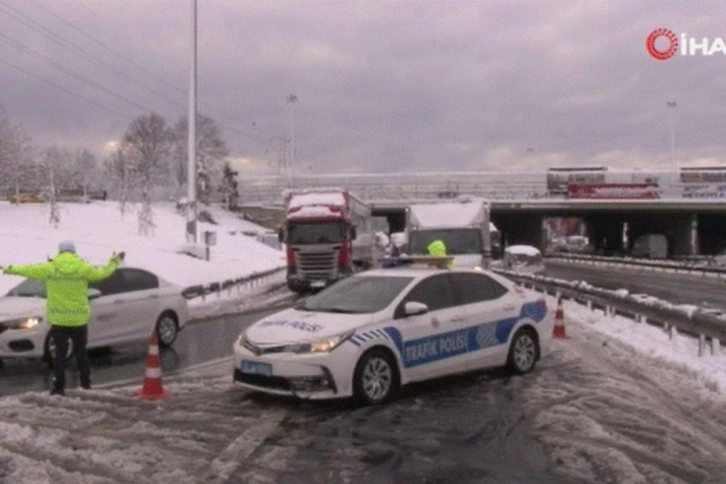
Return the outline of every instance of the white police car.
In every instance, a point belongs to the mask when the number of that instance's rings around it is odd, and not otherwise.
[[[540,357],[550,346],[553,321],[542,296],[524,289],[502,276],[482,270],[398,267],[362,272],[336,283],[298,305],[258,321],[241,333],[234,345],[234,380],[248,388],[268,393],[318,399],[354,396],[369,404],[381,403],[392,397],[400,386],[412,382],[465,371],[507,365],[518,375],[531,371]]]

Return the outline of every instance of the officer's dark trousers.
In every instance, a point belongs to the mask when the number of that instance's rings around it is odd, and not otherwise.
[[[56,351],[53,364],[55,377],[53,385],[54,389],[62,391],[65,389],[65,375],[66,357],[68,350],[68,341],[72,341],[73,354],[75,355],[80,376],[80,380],[82,388],[90,388],[90,366],[86,348],[87,346],[88,324],[77,327],[68,327],[52,325],[50,333],[55,345]]]

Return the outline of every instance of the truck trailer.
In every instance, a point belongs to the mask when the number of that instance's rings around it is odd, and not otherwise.
[[[346,189],[332,189],[288,190],[282,194],[286,212],[285,221],[279,232],[279,240],[286,245],[287,275],[287,286],[295,292],[302,293],[325,287],[355,272],[370,267],[373,260],[373,243],[371,207]]]

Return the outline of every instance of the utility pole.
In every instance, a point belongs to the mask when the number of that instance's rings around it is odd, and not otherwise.
[[[196,171],[196,118],[197,110],[196,101],[197,79],[197,0],[192,0],[192,40],[191,66],[189,94],[188,137],[188,165],[187,182],[188,186],[186,236],[188,243],[197,243],[197,215],[196,192],[197,175]]]

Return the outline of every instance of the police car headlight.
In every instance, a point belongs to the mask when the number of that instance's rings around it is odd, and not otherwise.
[[[43,321],[43,317],[28,317],[10,321],[4,324],[11,329],[32,329],[36,327]]]
[[[353,332],[350,332],[339,335],[328,337],[313,341],[309,343],[290,345],[286,347],[287,351],[298,353],[323,353],[332,351],[345,341],[352,336]]]

